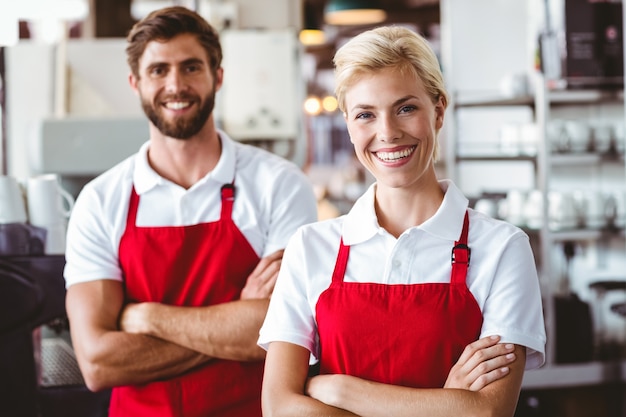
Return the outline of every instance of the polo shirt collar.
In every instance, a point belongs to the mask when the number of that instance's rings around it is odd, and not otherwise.
[[[439,184],[444,193],[444,198],[441,205],[435,215],[422,224],[419,228],[438,238],[455,241],[459,239],[463,226],[464,216],[468,207],[469,201],[452,181],[448,180],[440,180]]]
[[[218,134],[222,145],[222,151],[218,162],[214,169],[198,182],[204,182],[211,179],[222,184],[232,182],[234,178],[236,159],[236,146],[234,142],[225,132],[218,130]],[[148,152],[150,141],[146,141],[140,148],[136,156],[133,177],[134,186],[136,191],[139,195],[146,192],[159,185],[163,184],[166,180],[160,176],[150,165],[148,161]]]
[[[455,241],[459,238],[462,229],[464,214],[468,206],[468,200],[451,180],[440,180],[439,184],[445,194],[442,204],[433,216],[417,228],[439,238]],[[361,243],[373,237],[381,231],[375,212],[374,198],[376,184],[374,183],[368,189],[356,202],[345,218],[342,228],[342,236],[344,244],[349,245]]]

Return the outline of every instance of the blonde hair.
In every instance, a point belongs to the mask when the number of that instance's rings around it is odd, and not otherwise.
[[[448,104],[448,97],[438,59],[427,40],[422,36],[407,28],[399,26],[383,26],[363,32],[350,40],[339,49],[334,56],[335,76],[335,92],[340,110],[346,113],[345,100],[346,90],[364,74],[370,74],[382,69],[394,67],[402,73],[411,74],[423,82],[425,89],[435,104],[441,99],[445,111]],[[434,159],[438,157],[438,143],[435,142]]]

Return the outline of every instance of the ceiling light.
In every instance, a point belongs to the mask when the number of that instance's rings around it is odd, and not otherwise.
[[[386,18],[386,12],[379,7],[375,1],[369,0],[331,0],[326,4],[324,18],[325,22],[331,25],[360,25],[382,23]]]
[[[307,115],[316,116],[320,114],[322,110],[322,106],[321,102],[319,98],[315,96],[308,96],[304,103],[304,109]]]
[[[334,96],[328,95],[322,99],[322,107],[325,111],[331,113],[338,109],[338,104],[337,100]]]
[[[302,44],[307,46],[322,45],[325,43],[325,35],[323,31],[319,29],[302,29],[299,34],[299,39]]]
[[[326,37],[324,32],[321,26],[322,16],[316,12],[316,9],[311,4],[307,3],[304,9],[304,24],[299,36],[300,42],[304,45],[308,46],[321,45],[325,43]]]

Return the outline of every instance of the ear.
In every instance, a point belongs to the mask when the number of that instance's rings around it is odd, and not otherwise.
[[[129,83],[131,88],[137,95],[139,94],[138,85],[138,78],[134,76],[135,75],[131,72],[128,77]]]
[[[348,133],[349,138],[351,143],[354,144],[354,142],[351,135],[349,126],[347,122],[348,120],[348,116],[346,112],[343,112],[344,122],[345,122]]]
[[[220,90],[223,83],[223,73],[224,75],[223,67],[222,69],[221,67],[216,70],[215,79],[215,90],[216,92]]]
[[[444,98],[440,97],[435,105],[435,124],[436,130],[440,130],[443,126],[444,117],[445,113],[445,106],[443,102],[443,99]]]

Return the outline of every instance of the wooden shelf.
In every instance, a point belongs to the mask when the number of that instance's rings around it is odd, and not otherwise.
[[[618,102],[623,103],[624,97],[623,90],[616,90],[588,89],[582,90],[554,90],[548,91],[548,98],[550,103],[556,105],[564,105],[573,104],[577,105],[584,104],[594,104],[604,102]]]
[[[595,385],[605,383],[626,382],[626,360],[612,362],[593,362],[577,364],[557,364],[547,365],[539,369],[531,370],[525,372],[522,384],[522,389],[537,389]]]
[[[597,165],[603,163],[624,163],[624,154],[610,154],[588,153],[552,153],[550,157],[550,166],[564,166],[587,165]]]
[[[490,162],[501,161],[513,161],[536,162],[536,156],[528,155],[464,155],[457,155],[456,159],[457,162],[462,161]]]
[[[454,103],[455,107],[487,107],[510,106],[525,106],[534,105],[534,96],[528,96],[508,97],[497,94],[497,93],[488,92],[486,93],[465,93],[461,96],[456,97]]]
[[[595,104],[605,102],[611,102],[622,103],[624,99],[624,95],[623,90],[614,90],[588,89],[583,90],[551,90],[547,92],[548,101],[553,105],[568,105]],[[509,106],[535,106],[535,96],[529,95],[510,97],[504,96],[496,92],[463,92],[454,99],[454,106],[459,107],[486,107]]]

